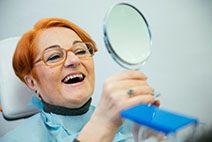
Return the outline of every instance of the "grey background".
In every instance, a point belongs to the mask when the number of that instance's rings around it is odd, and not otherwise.
[[[149,84],[162,94],[160,98],[161,102],[161,107],[171,110],[197,117],[203,122],[205,122],[208,126],[212,124],[212,106],[211,102],[212,98],[212,37],[212,0],[124,0],[134,5],[144,14],[150,25],[153,37],[152,54],[147,63],[140,69],[148,76]],[[108,8],[114,4],[123,1],[119,0],[91,0],[87,1],[83,0],[33,0],[0,0],[0,39],[21,35],[30,28],[38,19],[46,17],[59,17],[66,18],[77,24],[86,30],[93,38],[96,41],[99,51],[95,56],[96,70],[96,85],[94,99],[94,104],[96,104],[100,98],[103,81],[109,76],[125,70],[115,63],[107,52],[103,42],[103,32],[102,28],[104,16]],[[5,121],[0,115],[0,135],[2,135],[15,126],[17,122],[11,122]]]

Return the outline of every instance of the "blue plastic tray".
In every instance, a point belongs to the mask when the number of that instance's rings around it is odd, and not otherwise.
[[[146,126],[158,131],[165,133],[165,134],[174,133],[179,129],[184,127],[190,124],[196,124],[198,123],[198,119],[180,114],[172,112],[158,108],[158,107],[147,104],[143,105],[139,105],[134,107],[132,107],[121,112],[121,116],[126,119],[128,119],[141,125]]]

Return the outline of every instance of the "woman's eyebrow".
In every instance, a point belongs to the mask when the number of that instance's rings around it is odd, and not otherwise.
[[[84,41],[76,40],[71,44],[73,45],[77,43],[82,43]]]
[[[61,48],[60,45],[52,45],[48,47],[43,51],[45,51],[52,48],[59,48],[57,47]]]

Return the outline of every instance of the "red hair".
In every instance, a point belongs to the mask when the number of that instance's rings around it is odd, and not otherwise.
[[[37,52],[35,40],[36,37],[41,30],[46,29],[53,27],[65,27],[70,29],[74,31],[82,40],[83,41],[87,42],[91,42],[94,46],[95,50],[96,53],[97,50],[95,44],[95,43],[87,33],[82,29],[73,23],[67,20],[60,18],[44,18],[46,19],[42,19],[35,24],[33,28],[24,34],[19,41],[16,48],[15,52],[13,56],[13,68],[15,72],[15,73],[19,78],[19,79],[25,83],[24,77],[29,74],[32,74],[35,78],[36,76],[36,74],[32,71],[34,63],[34,62]]]

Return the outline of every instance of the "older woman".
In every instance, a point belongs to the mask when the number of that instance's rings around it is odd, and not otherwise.
[[[94,89],[94,62],[92,57],[97,50],[94,42],[86,32],[74,24],[64,19],[56,18],[47,18],[41,20],[30,30],[23,35],[18,44],[14,54],[13,63],[14,70],[17,76],[32,90],[42,103],[42,111],[26,120],[22,124],[12,131],[1,138],[0,141],[5,142],[23,142],[27,141],[34,142],[54,142],[59,141],[64,142],[68,141],[99,142],[124,141],[126,137],[122,129],[123,121],[119,114],[123,109],[139,104],[146,103],[156,103],[152,95],[152,90],[147,83],[145,75],[137,71],[126,71],[108,78],[104,83],[100,101],[96,107],[90,106],[92,96]],[[132,95],[126,92],[130,89],[134,91]]]

